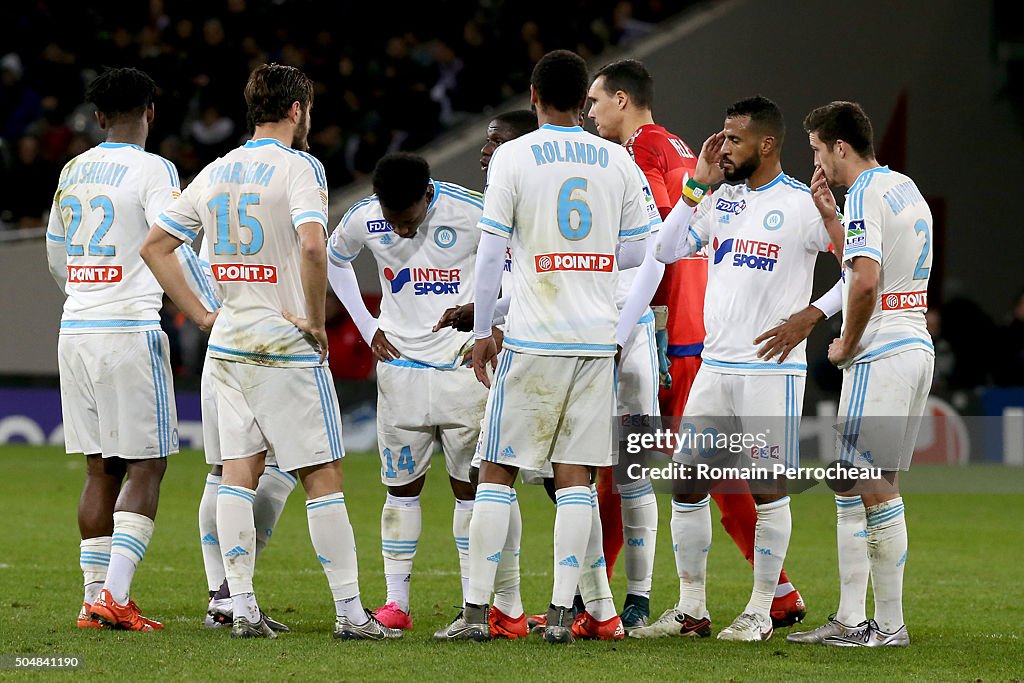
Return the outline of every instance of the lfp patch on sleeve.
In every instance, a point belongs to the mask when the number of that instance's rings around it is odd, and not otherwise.
[[[854,220],[849,223],[847,227],[845,246],[849,248],[860,247],[866,246],[866,232],[863,220]]]

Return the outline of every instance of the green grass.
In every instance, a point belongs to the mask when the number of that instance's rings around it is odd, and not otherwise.
[[[450,619],[459,600],[459,582],[451,529],[451,494],[436,472],[423,495],[424,521],[413,581],[413,614],[417,627],[400,643],[335,642],[330,638],[333,610],[327,586],[309,542],[301,492],[295,492],[255,575],[262,606],[294,629],[275,641],[231,641],[224,630],[208,631],[201,626],[207,595],[195,521],[206,468],[198,452],[186,452],[172,459],[165,479],[155,534],[132,591],[147,615],[165,621],[166,631],[148,634],[77,630],[73,624],[81,599],[76,506],[84,472],[83,461],[52,448],[4,447],[0,449],[0,518],[4,523],[0,559],[0,653],[72,654],[82,656],[90,678],[131,676],[136,679],[327,680],[558,680],[562,681],[880,679],[1016,681],[1024,677],[1024,628],[1021,621],[1024,499],[1017,495],[907,495],[911,550],[906,576],[905,610],[914,645],[906,650],[866,651],[787,645],[782,631],[764,645],[716,641],[629,641],[554,647],[532,638],[527,642],[434,644],[430,634]],[[833,503],[828,495],[803,495],[793,499],[794,532],[786,567],[807,601],[811,624],[821,623],[838,604]],[[376,457],[351,454],[346,461],[346,500],[359,545],[362,594],[366,606],[377,606],[384,596],[378,519],[383,498]],[[525,526],[522,560],[524,597],[529,612],[542,611],[550,596],[552,507],[540,487],[519,486]],[[743,608],[750,590],[750,569],[716,521],[709,563],[709,605],[717,632]],[[652,606],[657,613],[673,604],[679,593],[668,530],[667,502],[664,498]],[[625,584],[620,563],[613,586],[621,604]],[[0,677],[51,675],[0,671]]]

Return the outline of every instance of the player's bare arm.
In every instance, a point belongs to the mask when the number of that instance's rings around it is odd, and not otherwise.
[[[778,363],[783,363],[793,349],[809,337],[816,324],[826,317],[824,313],[812,304],[792,315],[778,325],[764,332],[753,341],[754,345],[763,344],[757,353],[758,357],[769,360],[778,355]]]
[[[208,311],[203,305],[189,286],[174,251],[184,242],[155,225],[150,231],[140,250],[140,255],[150,269],[165,292],[184,313],[203,331],[211,330],[219,311]]]
[[[381,362],[388,362],[400,358],[401,354],[391,343],[384,332],[378,328],[373,337],[371,343],[371,349],[376,359]]]
[[[328,352],[328,342],[325,329],[325,310],[327,279],[327,267],[326,244],[323,228],[319,223],[304,223],[297,228],[301,246],[300,265],[300,274],[305,301],[306,317],[301,318],[288,311],[282,311],[283,316],[299,329],[313,339],[320,353],[320,363],[326,359]]]
[[[845,231],[839,219],[836,202],[823,170],[820,166],[816,166],[810,187],[813,201],[820,215],[831,240],[836,257],[841,265],[843,261],[843,249],[845,242]]]
[[[838,367],[845,367],[856,354],[864,331],[873,312],[877,298],[880,275],[880,265],[875,261],[866,257],[855,257],[847,268],[847,275],[850,279],[848,302],[842,336],[833,340],[828,349],[828,359]]]

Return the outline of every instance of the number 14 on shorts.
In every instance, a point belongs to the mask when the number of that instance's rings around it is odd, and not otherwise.
[[[392,452],[390,448],[384,448],[383,453],[386,464],[385,474],[386,478],[397,478],[397,470],[406,470],[411,476],[414,472],[415,468],[415,462],[409,446],[404,446],[401,449],[397,459],[397,469],[396,469]]]

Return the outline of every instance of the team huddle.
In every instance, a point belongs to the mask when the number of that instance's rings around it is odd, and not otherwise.
[[[754,569],[750,601],[717,638],[758,642],[804,619],[807,606],[783,569],[792,527],[785,477],[748,483],[690,480],[672,495],[671,536],[680,585],[678,603],[655,619],[649,610],[659,512],[651,480],[614,481],[615,418],[678,416],[687,424],[727,420],[736,431],[769,430],[779,440],[760,450],[792,468],[799,464],[799,425],[806,372],[805,341],[817,322],[842,310],[843,332],[829,347],[829,360],[843,370],[836,457],[853,467],[877,468],[883,477],[836,497],[841,599],[835,615],[814,630],[788,634],[789,642],[855,647],[909,645],[901,604],[908,538],[897,473],[909,467],[935,356],[923,316],[926,293],[931,262],[931,211],[911,179],[875,162],[870,121],[858,104],[838,101],[815,109],[804,120],[816,167],[810,188],[783,172],[779,158],[787,129],[777,105],[760,95],[736,102],[698,152],[652,120],[652,78],[636,60],[613,62],[591,79],[584,61],[572,52],[555,50],[538,61],[531,79],[531,111],[510,111],[491,120],[481,158],[484,193],[432,178],[427,161],[411,153],[388,154],[375,166],[372,195],[350,207],[332,233],[328,226],[328,187],[323,165],[307,151],[313,84],[299,69],[273,64],[256,67],[245,87],[252,139],[203,169],[182,192],[174,164],[143,150],[154,110],[155,83],[135,68],[102,73],[86,91],[108,140],[70,161],[61,174],[46,235],[49,269],[67,296],[60,328],[59,359],[66,451],[86,455],[87,477],[79,507],[84,595],[78,627],[161,630],[131,599],[131,581],[151,539],[166,457],[179,449],[168,345],[158,319],[163,294],[210,336],[201,387],[204,445],[209,471],[199,507],[199,532],[209,591],[205,624],[242,638],[273,638],[289,628],[260,609],[254,588],[255,566],[295,485],[304,486],[310,536],[336,608],[336,639],[397,639],[413,626],[410,594],[422,524],[420,497],[435,451],[442,454],[453,496],[452,534],[461,572],[461,610],[435,639],[482,641],[539,634],[547,643],[712,635],[705,585],[713,497],[728,532]],[[354,536],[343,493],[341,412],[326,360],[325,303],[329,283],[377,358],[377,436],[386,496],[380,517],[387,599],[372,611],[361,603]],[[555,506],[553,588],[547,612],[527,617],[520,591],[519,556],[524,520],[514,486],[521,472],[524,483],[543,483]],[[380,315],[368,312],[352,261],[366,248],[376,263],[382,294]],[[833,252],[843,272],[834,288],[810,304],[814,263],[821,252]],[[899,422],[885,438],[858,443],[864,415]],[[608,582],[621,552],[628,592],[620,613]],[[688,470],[703,456],[678,448],[671,457]],[[874,589],[875,618],[864,614],[869,575]],[[840,213],[832,187],[848,188]],[[600,135],[581,128],[586,114]]]

